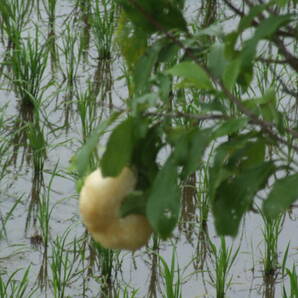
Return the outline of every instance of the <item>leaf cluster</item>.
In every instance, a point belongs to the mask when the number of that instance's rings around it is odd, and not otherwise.
[[[128,114],[113,130],[109,138],[100,165],[105,176],[117,176],[123,167],[129,166],[135,169],[138,176],[137,191],[129,196],[123,205],[123,215],[135,212],[146,214],[154,230],[164,238],[170,236],[179,218],[181,198],[180,186],[192,173],[199,173],[203,166],[208,169],[208,197],[218,234],[236,236],[242,217],[254,206],[256,197],[264,190],[270,190],[263,200],[263,212],[267,218],[274,218],[291,206],[298,197],[296,159],[298,148],[295,141],[298,135],[296,121],[287,109],[280,107],[293,102],[291,95],[282,89],[284,79],[290,79],[293,72],[298,71],[298,57],[289,49],[298,47],[294,36],[297,32],[297,17],[293,13],[291,0],[282,5],[279,1],[262,2],[243,11],[228,2],[227,8],[240,18],[233,31],[214,30],[216,24],[212,23],[202,29],[199,24],[188,22],[184,15],[184,0],[130,0],[126,1],[116,0],[122,11],[116,34],[116,40],[124,61],[128,65],[127,81],[129,92],[127,107]],[[278,61],[282,61],[285,75],[280,84],[272,82],[266,84],[256,80],[256,76],[277,78]],[[96,144],[101,127],[80,151],[86,160]],[[78,157],[78,165],[84,164],[82,157]],[[290,46],[285,46],[285,38],[289,38]],[[271,50],[259,50],[266,44]],[[284,10],[284,5],[288,5],[287,14]],[[290,83],[287,90],[294,88]]]

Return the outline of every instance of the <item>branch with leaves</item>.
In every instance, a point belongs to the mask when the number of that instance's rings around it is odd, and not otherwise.
[[[296,160],[298,149],[296,141],[298,135],[295,111],[281,109],[292,101],[297,105],[297,99],[284,90],[284,86],[273,81],[276,76],[278,67],[283,67],[285,76],[280,79],[284,82],[297,71],[297,58],[292,52],[297,46],[295,23],[297,22],[292,1],[285,1],[288,6],[287,14],[277,1],[259,1],[259,5],[252,5],[251,1],[245,1],[245,9],[240,9],[230,1],[223,0],[222,4],[241,18],[228,33],[220,28],[226,20],[220,20],[216,23],[203,22],[201,27],[198,16],[192,23],[186,20],[183,8],[184,0],[114,0],[123,9],[115,39],[128,70],[126,76],[129,94],[121,122],[112,131],[100,164],[103,174],[117,176],[123,167],[128,166],[136,170],[138,177],[138,201],[141,197],[145,203],[141,207],[132,198],[125,203],[123,208],[132,212],[145,214],[156,233],[165,238],[170,236],[179,219],[180,205],[180,185],[188,177],[207,168],[208,178],[207,193],[218,233],[222,235],[236,235],[243,215],[251,209],[257,195],[271,183],[269,195],[263,201],[263,211],[268,218],[273,218],[291,206],[298,197]],[[80,152],[78,160],[87,159],[96,147],[99,135],[96,131]],[[160,163],[156,158],[164,148],[171,148]],[[292,45],[286,45],[284,38],[290,38]],[[269,47],[260,51],[260,46],[265,44]],[[248,36],[244,32],[252,32]]]

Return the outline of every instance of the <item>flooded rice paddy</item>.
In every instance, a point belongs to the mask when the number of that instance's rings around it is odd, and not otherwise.
[[[125,78],[125,67],[113,38],[116,26],[118,11],[109,1],[50,1],[12,0],[3,2],[0,26],[1,31],[0,52],[1,65],[0,98],[0,297],[216,297],[221,286],[228,297],[281,297],[291,289],[290,274],[298,264],[297,208],[288,213],[272,226],[268,225],[258,210],[253,210],[246,215],[239,234],[235,239],[216,237],[212,216],[209,212],[203,176],[193,175],[183,189],[181,221],[169,240],[161,240],[153,236],[147,246],[133,253],[103,249],[90,238],[81,221],[78,208],[78,177],[71,160],[94,128],[114,110],[125,109],[126,99],[128,93]],[[102,152],[109,130],[98,145],[98,153]],[[193,0],[188,11],[195,12],[197,8]],[[267,260],[273,264],[272,270],[266,271]],[[11,8],[9,17],[3,13],[6,6]],[[219,280],[225,280],[224,285],[217,284]]]

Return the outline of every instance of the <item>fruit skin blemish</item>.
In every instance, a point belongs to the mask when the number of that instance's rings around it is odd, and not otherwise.
[[[136,183],[136,177],[132,170],[126,166],[117,177],[103,177],[100,169],[96,170],[86,177],[85,181],[80,193],[80,213],[84,223],[92,237],[104,247],[112,249],[124,249],[133,251],[145,245],[148,241],[151,235],[152,229],[145,215],[131,214],[121,218],[119,214],[122,201],[127,195],[135,189]]]

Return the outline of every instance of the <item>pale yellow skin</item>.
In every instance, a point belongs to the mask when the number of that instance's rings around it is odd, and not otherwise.
[[[136,178],[132,170],[126,167],[122,171],[118,177],[103,177],[99,168],[91,173],[86,179],[80,194],[80,211],[83,221],[93,238],[105,248],[135,250],[145,245],[151,236],[152,230],[146,217],[142,215],[132,214],[122,218],[119,215],[119,211],[122,201],[130,192],[134,190],[136,183]]]

